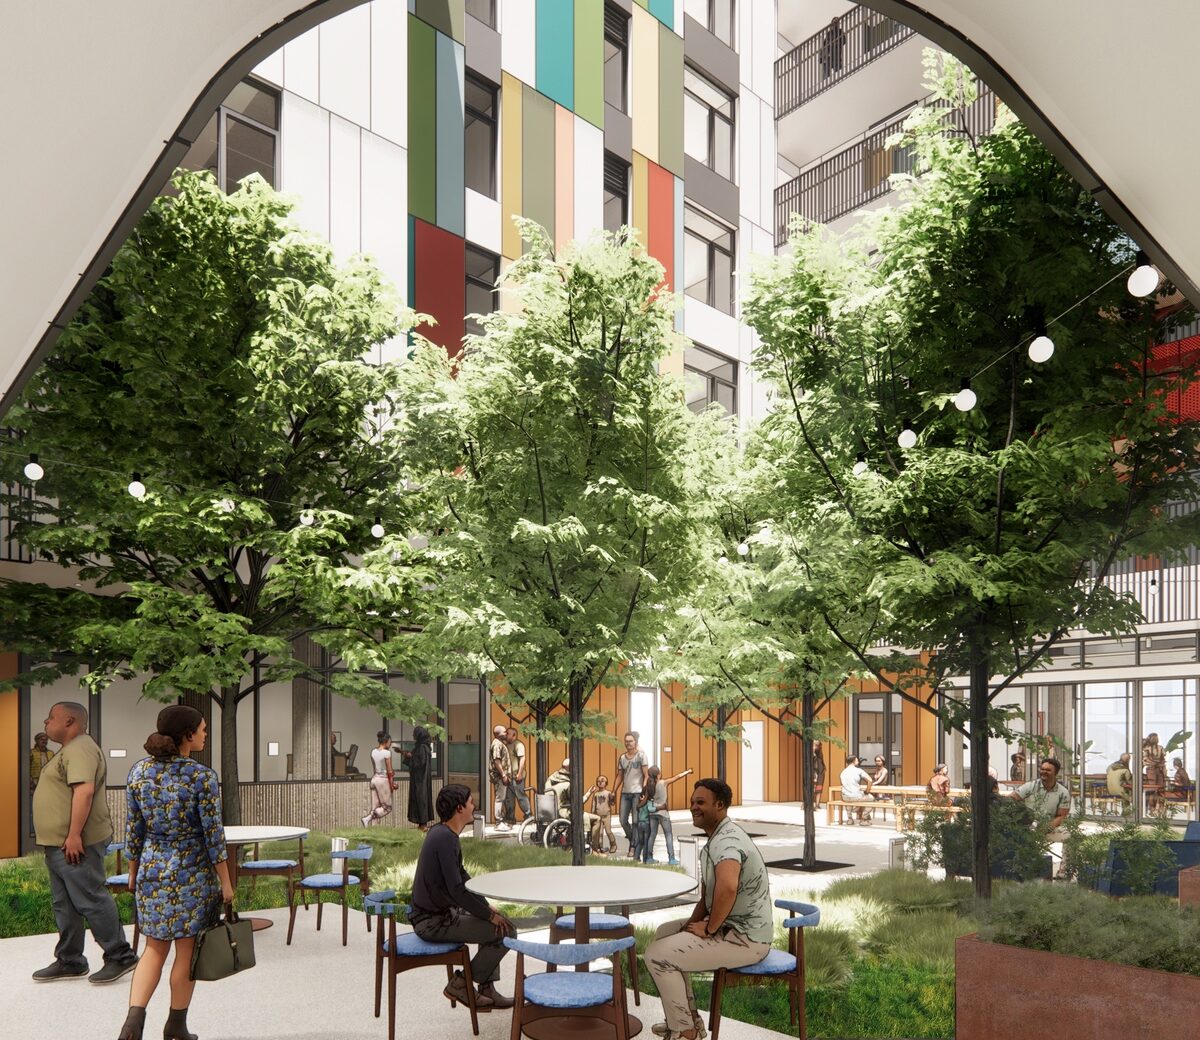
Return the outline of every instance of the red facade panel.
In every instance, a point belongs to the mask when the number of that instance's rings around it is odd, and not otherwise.
[[[647,162],[648,172],[648,212],[647,251],[664,266],[666,283],[670,291],[677,291],[675,276],[674,193],[674,176],[667,170],[651,162]]]
[[[465,327],[465,239],[414,217],[413,281],[415,298],[413,304],[415,310],[432,316],[438,324],[420,330],[428,339],[442,346],[453,356],[461,350]]]

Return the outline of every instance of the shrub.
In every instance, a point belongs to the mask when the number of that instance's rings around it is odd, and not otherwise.
[[[1098,885],[1107,863],[1111,845],[1116,842],[1120,849],[1120,856],[1111,880],[1115,886],[1125,886],[1132,895],[1153,895],[1157,883],[1177,868],[1176,859],[1164,842],[1178,839],[1178,833],[1164,820],[1157,821],[1148,828],[1130,821],[1102,824],[1098,832],[1084,833],[1077,819],[1067,823],[1070,834],[1063,847],[1069,874],[1092,889]]]
[[[855,895],[876,901],[905,914],[938,909],[965,912],[972,904],[974,896],[970,883],[956,880],[937,881],[918,871],[894,869],[872,874],[839,879],[830,884],[825,891],[825,900],[832,901],[848,896]]]
[[[1045,857],[1049,850],[1043,835],[1033,825],[1032,816],[1024,805],[1011,799],[1001,798],[992,800],[989,818],[991,876],[1019,880],[1031,880],[1045,875]],[[974,872],[971,811],[967,806],[964,811],[951,817],[941,813],[926,813],[919,818],[914,828],[908,832],[908,855],[913,864],[923,870],[933,863],[944,867],[948,875],[970,876]]]
[[[867,938],[867,948],[880,955],[896,962],[946,972],[953,972],[955,939],[976,930],[974,921],[949,910],[932,910],[922,913],[898,914],[876,926]]]
[[[857,943],[849,932],[838,928],[827,927],[823,924],[815,928],[805,929],[805,967],[807,987],[813,990],[843,988],[854,975],[859,954]]]
[[[871,931],[890,917],[896,911],[875,898],[852,893],[829,898],[817,896],[807,900],[819,906],[822,919],[816,929],[808,929],[807,934],[826,929],[835,929],[843,931],[861,941]],[[775,945],[786,946],[786,941],[779,941],[784,931],[779,917],[776,930],[777,940]]]

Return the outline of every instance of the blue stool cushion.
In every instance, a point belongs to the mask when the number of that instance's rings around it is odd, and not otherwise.
[[[123,851],[126,847],[126,842],[111,842],[106,845],[105,854],[110,855],[118,851]]]
[[[129,877],[128,873],[113,875],[106,878],[106,885],[115,885],[126,886],[128,885]]]
[[[797,965],[795,956],[787,952],[776,949],[772,949],[763,960],[755,964],[737,968],[729,969],[739,974],[754,975],[775,975],[786,974],[795,970]]]
[[[372,892],[364,897],[364,902],[391,903],[395,901],[396,894],[396,890],[381,890]]]
[[[414,932],[407,932],[397,935],[396,941],[396,955],[404,957],[440,956],[454,952],[462,948],[462,943],[434,943],[423,940]],[[383,947],[385,953],[391,953],[390,940],[385,940]]]
[[[274,870],[295,868],[299,865],[297,861],[289,860],[248,860],[238,866],[239,872],[259,870]]]
[[[560,1008],[583,1008],[601,1005],[612,1001],[613,985],[612,976],[600,973],[584,972],[558,972],[529,975],[524,980],[524,1001],[543,1007]]]
[[[327,873],[308,876],[302,879],[301,885],[308,888],[327,889],[337,889],[343,887],[343,884],[356,885],[360,884],[358,876],[350,875],[346,880],[341,873]]]
[[[630,927],[630,920],[624,916],[604,913],[594,913],[589,915],[589,927],[591,931],[617,930]],[[567,914],[556,919],[555,926],[561,929],[574,930],[576,918],[574,914]]]

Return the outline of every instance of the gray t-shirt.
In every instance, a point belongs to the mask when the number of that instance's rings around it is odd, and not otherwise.
[[[1070,795],[1067,788],[1059,781],[1054,787],[1047,791],[1040,778],[1024,784],[1017,789],[1017,793],[1038,820],[1049,821],[1054,819],[1062,808],[1070,809]]]
[[[774,932],[771,896],[767,868],[757,847],[744,830],[727,816],[718,826],[701,853],[701,873],[706,908],[711,912],[712,900],[715,889],[715,865],[724,860],[736,860],[740,865],[740,873],[735,901],[724,923],[753,942],[771,943]]]
[[[656,782],[652,782],[649,803],[652,814],[663,816],[667,814],[668,791],[667,784],[660,779]]]
[[[644,752],[640,749],[631,757],[623,753],[618,760],[618,769],[622,775],[622,793],[637,794],[642,793],[642,769],[649,765]]]

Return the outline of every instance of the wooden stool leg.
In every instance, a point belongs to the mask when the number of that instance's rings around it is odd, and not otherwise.
[[[343,947],[347,946],[348,936],[348,895],[344,887],[341,893],[342,921],[342,931]]]
[[[639,971],[636,947],[629,947],[628,954],[630,978],[633,989],[635,1005],[640,1006],[639,977]]]
[[[468,1007],[471,1018],[473,1034],[479,1036],[475,987],[469,959],[465,946],[462,953],[463,973]],[[516,1018],[515,1012],[518,1005],[514,1004],[514,1022]]]
[[[714,1040],[718,1039],[721,1014],[721,1000],[725,983],[726,969],[720,968],[714,974],[714,978],[710,1001],[710,1011],[709,1032]]]
[[[320,893],[318,891],[315,896],[317,911],[317,924],[316,928],[318,932],[321,930],[323,902],[320,897]]]

